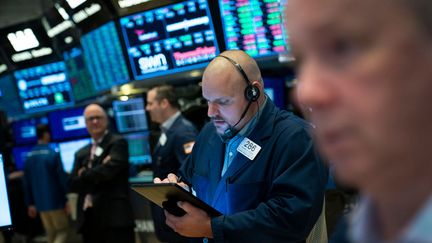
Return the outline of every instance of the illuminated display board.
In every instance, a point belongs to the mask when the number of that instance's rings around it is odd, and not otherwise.
[[[50,8],[47,10],[45,12],[41,19],[42,19],[42,24],[44,27],[48,36],[50,37],[53,43],[53,47],[58,50],[63,50],[79,43],[79,32],[70,18],[63,7],[59,4],[55,4],[55,7]]]
[[[101,91],[111,89],[112,86],[125,83],[129,81],[129,74],[125,60],[123,56],[122,50],[118,34],[114,22],[110,22],[82,36],[81,40],[87,67],[90,72],[96,90]]]
[[[0,76],[0,109],[6,112],[8,116],[14,116],[22,114],[22,110],[21,105],[18,101],[19,100],[18,93],[16,88],[15,81],[12,75],[13,74],[6,74]]]
[[[206,0],[191,0],[169,5],[121,18],[120,23],[128,52],[129,59],[134,77],[137,80],[205,67],[219,52],[215,33],[209,7]]]
[[[37,19],[4,28],[0,30],[0,45],[11,64],[20,68],[25,68],[59,60],[52,48],[52,40],[48,37],[40,19]]]
[[[97,95],[90,73],[87,69],[84,58],[82,49],[79,47],[75,47],[67,51],[63,52],[63,55],[66,66],[66,71],[71,83],[72,88],[75,100],[77,101],[92,97]]]
[[[15,71],[14,74],[17,84],[18,92],[24,112],[31,113],[51,110],[67,106],[73,104],[73,100],[71,86],[65,72],[65,66],[64,62],[56,62],[31,68]]]
[[[245,51],[250,55],[256,58],[273,56],[277,56],[278,54],[287,52],[285,45],[285,34],[283,30],[283,26],[281,12],[281,5],[280,0],[219,0],[220,11],[221,11],[224,36],[227,49],[240,49]]]

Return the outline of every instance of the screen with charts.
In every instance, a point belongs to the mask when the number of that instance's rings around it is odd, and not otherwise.
[[[4,164],[2,155],[0,153],[0,213],[0,229],[9,228],[11,227],[12,223],[11,215],[10,212],[10,208],[7,190],[6,181],[6,174],[4,170]]]
[[[63,56],[66,66],[66,71],[71,83],[72,88],[75,100],[78,101],[88,98],[93,97],[97,95],[93,81],[89,71],[87,68],[82,48],[80,47],[74,47],[69,50],[63,52]]]
[[[91,139],[89,138],[83,138],[85,139],[81,139],[63,142],[58,143],[59,152],[60,154],[61,160],[63,164],[64,171],[69,174],[72,172],[74,163],[75,155],[76,152],[83,147],[91,143]]]
[[[20,100],[19,99],[18,94],[13,76],[10,74],[0,75],[0,108],[8,114],[8,116],[14,116],[19,115],[23,113],[21,103],[16,101]]]
[[[245,51],[251,56],[255,58],[277,56],[278,54],[287,52],[285,45],[285,34],[283,30],[283,26],[281,12],[281,0],[219,0],[219,4],[222,18],[222,23],[226,48],[229,49],[240,49]]]
[[[55,141],[62,141],[67,140],[73,138],[89,136],[86,126],[85,121],[84,114],[83,116],[84,111],[84,107],[71,108],[73,109],[61,110],[48,113],[48,119],[50,124],[51,132],[51,138]]]
[[[135,98],[125,101],[117,100],[113,102],[113,108],[115,115],[115,117],[117,128],[120,133],[147,130],[148,126],[144,102],[143,98]]]
[[[65,62],[57,62],[48,64],[21,70],[15,71],[14,74],[17,84],[19,95],[24,112],[28,113],[32,113],[56,109],[62,107],[73,105],[73,99],[71,86],[67,77],[65,70]]]
[[[218,55],[219,51],[210,10],[206,0],[188,0],[151,10],[121,18],[120,23],[126,46],[134,78],[138,80],[205,67],[209,61]]]
[[[82,36],[81,41],[87,68],[90,72],[96,90],[99,91],[109,90],[113,86],[125,83],[129,81],[129,74],[125,60],[123,55],[119,37],[114,22],[110,22]]]
[[[18,145],[27,144],[36,144],[37,142],[36,129],[37,125],[42,124],[48,124],[48,120],[47,117],[40,117],[36,118],[32,118],[16,121],[12,123],[12,128],[14,140],[15,144],[20,144]]]
[[[25,161],[28,154],[32,150],[35,145],[31,145],[29,146],[18,146],[13,148],[12,151],[13,157],[15,162],[15,166],[16,170],[23,170]],[[56,143],[50,143],[49,146],[52,149],[57,152],[58,152],[58,148]]]
[[[150,147],[149,142],[149,132],[142,132],[140,133],[136,133],[124,134],[123,137],[127,140],[129,149],[129,162],[134,165],[136,165],[151,164],[152,160],[151,159]]]

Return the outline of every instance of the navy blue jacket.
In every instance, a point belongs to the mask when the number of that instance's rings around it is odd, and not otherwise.
[[[165,132],[167,138],[166,143],[162,146],[158,143],[152,155],[152,162],[154,177],[166,178],[169,173],[173,173],[176,174],[181,165],[187,156],[187,153],[185,153],[185,146],[189,143],[194,141],[196,137],[198,132],[191,122],[186,120],[181,114],[174,122],[170,128]]]
[[[237,154],[224,176],[220,177],[223,164],[225,145],[217,134],[214,125],[210,123],[205,126],[199,135],[191,155],[181,168],[181,175],[191,184],[196,192],[197,196],[223,213],[224,215],[212,219],[211,225],[215,242],[296,242],[305,240],[319,216],[322,209],[328,170],[316,153],[311,137],[308,132],[309,126],[301,119],[286,111],[279,110],[269,99],[264,108],[257,124],[248,138],[260,146],[261,150],[254,160],[250,160],[241,154]]]
[[[27,205],[35,205],[38,211],[46,211],[60,209],[65,208],[67,188],[67,175],[63,169],[59,154],[57,153],[47,145],[36,145],[28,155],[25,161],[24,168],[24,174],[25,178],[24,183],[24,187]]]

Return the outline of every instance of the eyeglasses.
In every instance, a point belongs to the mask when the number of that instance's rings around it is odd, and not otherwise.
[[[91,117],[86,117],[85,120],[86,122],[90,122],[94,120],[99,121],[105,118],[102,116],[89,116]]]

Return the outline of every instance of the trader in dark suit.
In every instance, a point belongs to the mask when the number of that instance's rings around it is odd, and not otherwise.
[[[147,102],[146,109],[149,113],[152,121],[160,125],[161,130],[161,134],[152,155],[153,163],[153,169],[154,177],[160,177],[164,178],[170,173],[176,173],[187,156],[192,150],[197,131],[193,124],[182,116],[180,112],[180,107],[176,95],[172,86],[161,86],[155,87],[147,93]],[[160,241],[177,242],[187,242],[186,238],[180,236],[165,224],[165,217],[163,211],[159,207],[152,205],[152,213],[155,226],[155,231],[157,236]]]
[[[129,198],[128,173],[128,145],[126,141],[120,137],[107,131],[108,121],[107,115],[101,106],[95,104],[91,104],[86,107],[84,113],[87,129],[92,139],[92,143],[79,150],[75,155],[74,167],[70,182],[71,191],[79,194],[77,207],[78,217],[78,232],[82,234],[85,243],[103,243],[134,242],[134,226],[132,209]]]

